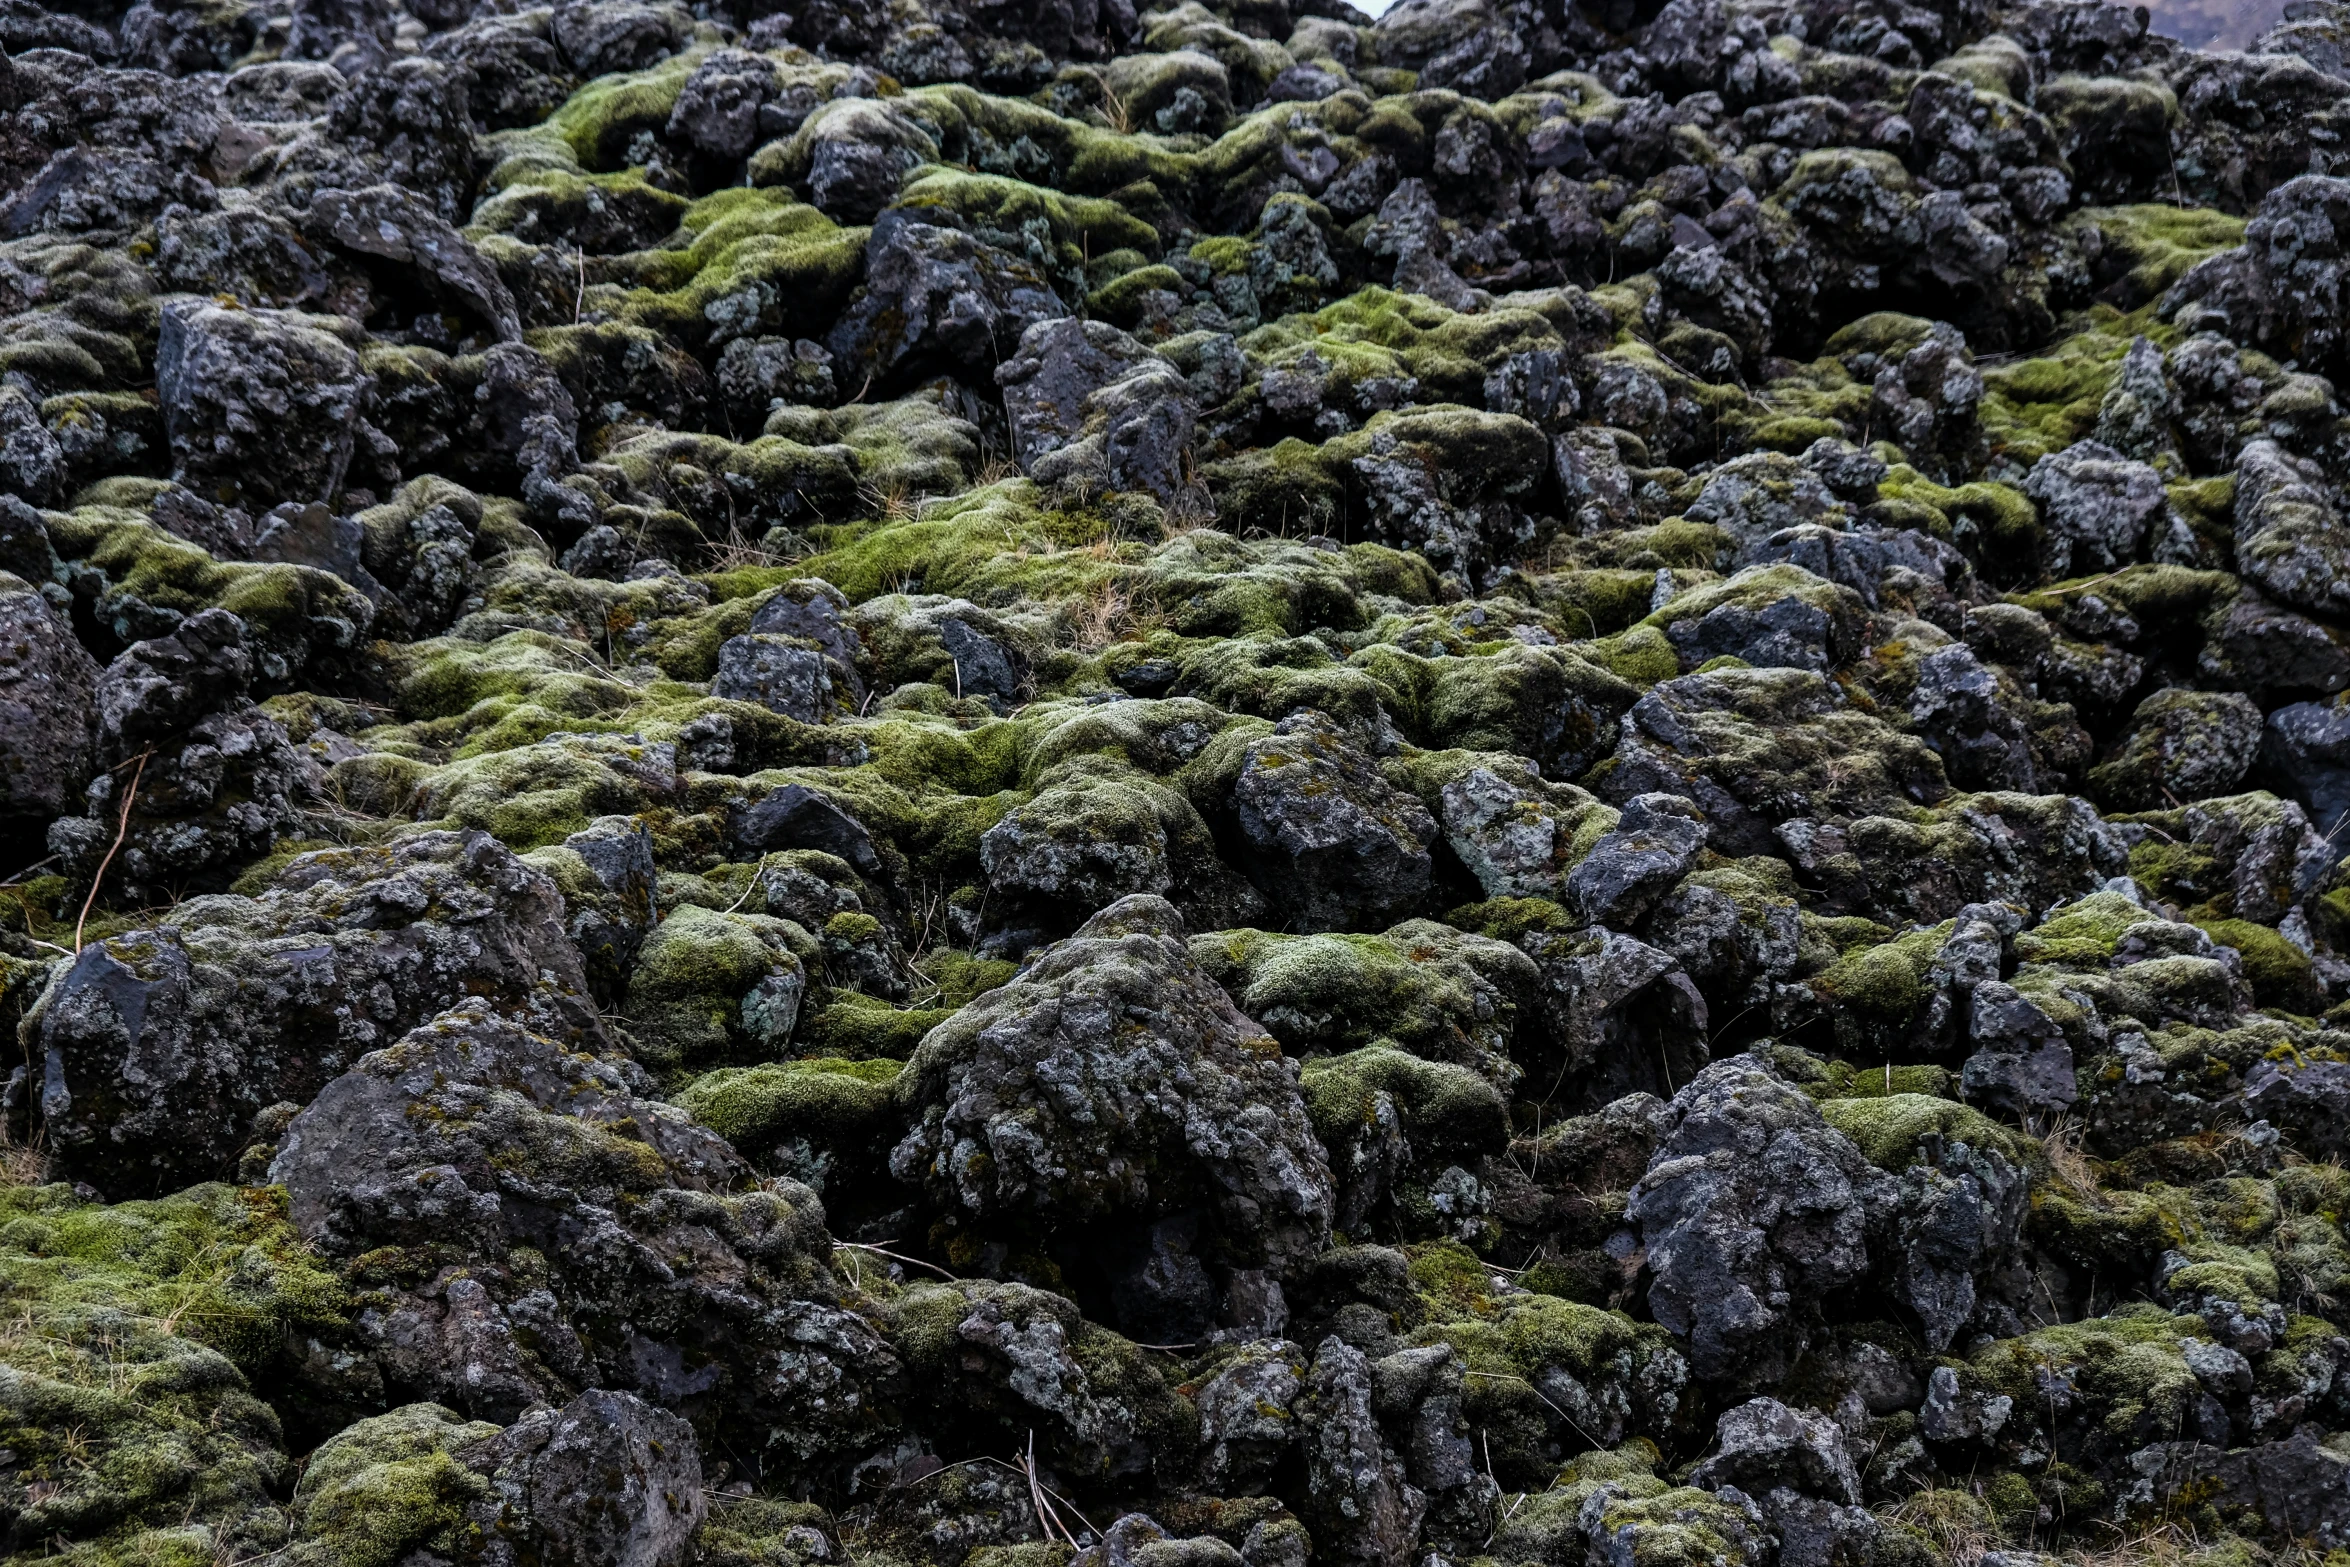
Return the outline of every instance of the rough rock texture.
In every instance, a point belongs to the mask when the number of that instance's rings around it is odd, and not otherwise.
[[[90,1567],[273,1562],[292,1567],[2105,1567],[2288,1567],[2350,1544],[2350,232],[2350,8],[2298,0],[2277,20],[2165,0],[1394,0],[1375,16],[1343,0],[4,0],[0,21],[0,1018],[0,1558]]]

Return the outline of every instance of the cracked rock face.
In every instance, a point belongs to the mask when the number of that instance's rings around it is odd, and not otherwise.
[[[2350,0],[2301,0],[2272,19],[2072,0],[1261,0],[5,0],[0,30],[0,1017],[16,1037],[0,1114],[0,1557],[28,1561],[419,1567],[2091,1567],[2155,1529],[2203,1567],[2271,1567],[2350,1543],[2350,412]]]

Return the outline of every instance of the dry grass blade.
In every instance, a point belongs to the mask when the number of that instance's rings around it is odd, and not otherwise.
[[[2082,1128],[2076,1123],[2061,1117],[2042,1138],[2042,1150],[2047,1160],[2051,1177],[2079,1202],[2101,1209],[2109,1207],[2109,1200],[2102,1189],[2095,1162],[2082,1148]]]
[[[152,746],[135,757],[135,766],[119,809],[117,833],[94,875],[77,920],[73,949],[78,954],[82,947],[86,923],[104,877],[127,836],[128,821],[136,799],[145,764],[154,752]]]

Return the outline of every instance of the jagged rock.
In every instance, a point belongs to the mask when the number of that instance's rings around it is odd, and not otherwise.
[[[1735,1058],[1710,1065],[1673,1098],[1670,1130],[1627,1204],[1627,1218],[1639,1226],[1655,1276],[1648,1299],[1658,1321],[1688,1343],[1691,1368],[1704,1378],[1751,1386],[1772,1384],[1802,1351],[1820,1296],[1860,1281],[1871,1268],[1870,1239],[1898,1200],[1895,1187],[1798,1092],[1751,1058]]]
[[[98,668],[51,604],[17,577],[0,577],[0,811],[11,817],[49,818],[68,810],[96,764],[97,693],[102,679]]]
[[[2262,737],[2261,763],[2296,797],[2333,844],[2342,844],[2350,827],[2350,709],[2298,702],[2270,713]]]
[[[1711,1490],[1731,1484],[1753,1495],[1783,1486],[1847,1504],[1860,1500],[1860,1477],[1841,1430],[1829,1418],[1801,1413],[1771,1398],[1756,1398],[1724,1412],[1716,1425],[1717,1450],[1692,1471],[1691,1483]]]
[[[927,1037],[899,1081],[899,1101],[916,1124],[892,1155],[892,1170],[971,1222],[990,1225],[1021,1217],[1048,1224],[1142,1223],[1195,1210],[1205,1216],[1232,1266],[1287,1269],[1308,1258],[1328,1234],[1331,1178],[1300,1098],[1294,1069],[1184,950],[1181,920],[1165,900],[1139,893],[1116,902],[1039,957],[1021,975]]]
[[[469,994],[563,1039],[593,1043],[602,1037],[554,885],[482,832],[413,834],[381,849],[323,850],[296,858],[257,897],[218,896],[189,900],[162,925],[87,945],[26,1015],[27,1040],[39,1049],[38,1123],[61,1165],[103,1189],[143,1193],[168,1189],[229,1164],[244,1145],[256,1113],[273,1103],[304,1100],[355,1060]]]
[[[1409,1557],[1425,1512],[1427,1497],[1405,1477],[1404,1468],[1388,1445],[1373,1413],[1373,1370],[1362,1352],[1334,1337],[1325,1339],[1316,1351],[1299,1412],[1307,1473],[1306,1518],[1342,1561],[1397,1567]]]
[[[728,639],[719,650],[718,669],[711,686],[712,694],[730,700],[752,702],[784,716],[811,723],[823,721],[833,707],[833,687],[828,661],[822,652],[798,646],[782,636],[754,633]]]
[[[649,1084],[632,1064],[569,1048],[468,1001],[336,1077],[286,1129],[270,1175],[289,1190],[295,1225],[327,1254],[398,1256],[379,1300],[354,1318],[345,1343],[312,1348],[313,1359],[361,1358],[346,1382],[504,1420],[601,1386],[683,1412],[722,1441],[752,1431],[782,1431],[780,1461],[816,1462],[851,1451],[877,1431],[901,1368],[876,1328],[839,1304],[821,1204],[795,1181],[762,1188],[723,1140],[649,1097]],[[525,1454],[542,1442],[534,1472],[561,1497],[568,1469],[545,1467],[573,1441],[628,1441],[626,1420],[602,1437],[558,1419],[554,1430],[526,1424],[507,1433]],[[694,1504],[678,1497],[623,1523],[662,1538]],[[555,1531],[597,1529],[594,1515],[541,1522]]]
[[[1076,487],[1081,492],[1140,490],[1172,505],[1190,482],[1187,467],[1196,413],[1186,381],[1175,367],[1108,323],[1065,318],[1032,324],[1021,335],[1018,351],[997,368],[1017,456],[1025,468],[1043,483]]]
[[[272,310],[230,310],[214,305],[184,301],[165,308],[156,353],[156,384],[174,460],[174,478],[203,494],[259,511],[283,501],[333,503],[339,498],[370,381],[332,319]]]
[[[693,1430],[684,1420],[627,1392],[590,1390],[556,1410],[535,1409],[466,1453],[468,1467],[487,1474],[487,1495],[467,1510],[491,1543],[482,1555],[486,1562],[524,1562],[552,1557],[592,1567],[675,1567],[689,1559],[691,1540],[707,1512],[700,1455]]]
[[[1614,927],[1637,925],[1657,900],[1694,865],[1705,844],[1706,828],[1702,813],[1688,800],[1672,794],[1643,794],[1626,801],[1617,829],[1601,837],[1565,879],[1565,902],[1589,923]]]
[[[1370,762],[1322,714],[1307,712],[1282,720],[1272,736],[1250,745],[1233,790],[1233,808],[1240,834],[1258,858],[1243,867],[1289,920],[1310,930],[1383,925],[1412,911],[1429,888],[1433,865],[1427,846],[1438,836],[1435,822],[1418,802],[1385,782]]]
[[[868,243],[864,291],[833,331],[828,346],[843,368],[866,382],[894,380],[922,368],[952,366],[980,372],[992,371],[1003,345],[1016,344],[1032,325],[1068,314],[1050,282],[1032,264],[965,235],[893,212],[878,220]]]
[[[2091,440],[2041,458],[2025,481],[2025,492],[2041,507],[2049,572],[2057,578],[2113,570],[2147,557],[2151,548],[2166,536],[2167,503],[2159,474],[2149,465],[2124,458],[2120,452]]]
[[[2144,809],[2231,793],[2243,782],[2260,749],[2263,730],[2260,708],[2239,692],[2206,693],[2173,688],[2157,692],[2139,704],[2117,754],[2090,772],[2091,787],[2114,807]]]

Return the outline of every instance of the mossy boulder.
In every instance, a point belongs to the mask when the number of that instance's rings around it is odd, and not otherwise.
[[[638,1057],[656,1071],[676,1072],[730,1061],[754,1061],[779,1057],[788,1045],[807,987],[807,961],[815,956],[811,939],[794,924],[771,916],[718,912],[689,905],[672,910],[646,941],[629,980],[627,1019]]]

